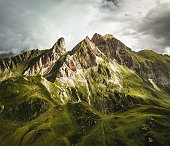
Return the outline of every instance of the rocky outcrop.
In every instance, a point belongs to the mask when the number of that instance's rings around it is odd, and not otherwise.
[[[42,54],[30,62],[28,67],[24,72],[25,75],[29,75],[31,76],[35,75],[40,74],[43,76],[48,73],[55,63],[60,57],[61,56],[66,52],[65,42],[64,38],[60,38],[53,46],[51,49],[47,50]]]
[[[170,79],[169,81],[170,76],[169,71],[170,73],[170,58],[169,60],[167,56],[167,60],[161,55],[154,53],[154,56],[153,53],[153,52],[148,51],[147,50],[145,55],[139,55],[142,53],[137,53],[132,51],[131,49],[127,47],[121,42],[115,38],[111,35],[100,36],[102,35],[96,33],[92,38],[92,42],[98,47],[100,51],[104,53],[107,57],[113,59],[111,60],[116,60],[119,64],[124,65],[131,69],[136,71],[140,77],[141,77],[145,80],[146,79],[153,79],[156,83],[164,86],[170,84]],[[147,54],[151,56],[148,58],[146,58],[146,54]],[[155,58],[155,56],[158,58],[154,59],[152,58],[152,54]],[[164,58],[164,62],[162,59],[159,58]]]
[[[43,50],[38,50],[38,49],[25,52],[24,53],[10,58],[0,59],[0,80],[4,80],[17,75],[23,75],[21,74],[32,76],[39,74],[40,74],[43,76],[47,73],[48,73],[55,63],[66,51],[65,42],[64,38],[60,38],[53,46],[51,49]]]
[[[35,50],[33,50],[25,52],[22,54],[20,54],[16,56],[3,59],[0,59],[0,81],[5,80],[11,77],[16,77],[14,76],[22,75],[29,62],[36,57],[42,54],[44,52],[42,51],[41,51],[37,49]]]
[[[132,52],[131,49],[126,46],[121,42],[111,35],[109,35],[101,36],[101,35],[96,33],[92,38],[92,42],[94,42],[94,44],[98,47],[100,51],[104,53],[107,57],[112,59],[112,60],[116,59],[118,63],[123,65],[123,64],[129,67],[133,65],[133,61],[130,53]]]
[[[79,72],[79,70],[84,69],[85,69],[89,68],[93,66],[97,66],[97,57],[104,57],[104,56],[101,52],[89,38],[90,37],[86,37],[86,38],[75,47],[74,47],[72,51],[69,52],[60,58],[56,63],[49,74],[47,75],[47,79],[54,82],[55,80],[55,78],[66,77],[72,77],[74,76],[73,72]]]
[[[41,54],[41,51],[37,49],[38,50],[33,50],[25,52],[24,53],[10,58],[0,59],[0,70],[4,72],[5,72],[7,71],[15,68],[19,65],[24,63],[26,64],[28,60],[33,58]]]

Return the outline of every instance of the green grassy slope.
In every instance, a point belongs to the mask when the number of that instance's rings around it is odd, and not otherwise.
[[[28,121],[23,122],[18,121],[4,120],[0,119],[1,135],[1,145],[29,145],[37,145],[35,146],[44,145],[52,145],[56,146],[65,145],[83,145],[88,146],[101,145],[101,146],[116,145],[168,145],[170,136],[170,120],[169,118],[170,110],[154,106],[131,106],[125,109],[110,115],[107,115],[99,113],[94,109],[90,107],[86,104],[78,103],[72,104],[67,104],[63,106],[56,106],[51,109],[47,112],[36,119],[28,122]]]

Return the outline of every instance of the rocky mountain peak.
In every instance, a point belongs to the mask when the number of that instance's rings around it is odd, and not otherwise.
[[[131,49],[129,48],[120,41],[113,36],[114,35],[108,34],[107,34],[103,36],[99,34],[95,33],[91,40],[92,40],[92,41],[98,48],[98,49],[108,57],[114,60],[115,59],[119,62],[117,63],[124,64],[124,60],[120,59],[123,57],[121,56],[124,56],[130,52],[131,52]],[[126,58],[125,59],[126,61]]]
[[[65,53],[66,51],[65,40],[62,36],[61,39],[60,37],[54,45],[53,45],[52,49],[56,52],[60,52]]]
[[[93,39],[101,38],[103,36],[97,33],[95,33],[92,38]]]
[[[109,58],[113,60],[116,60],[120,65],[124,65],[131,69],[136,71],[138,74],[140,76],[145,79],[150,79],[152,75],[152,79],[159,84],[160,84],[164,85],[169,84],[169,74],[167,71],[169,67],[168,66],[168,62],[162,58],[162,56],[155,53],[155,52],[146,50],[138,52],[139,53],[134,52],[124,44],[120,41],[111,35],[108,34],[104,36],[101,35],[96,33],[91,39],[93,43],[97,46],[99,50],[103,53]],[[158,58],[158,56],[163,59],[160,61]],[[159,64],[163,64],[159,67],[158,69]],[[165,67],[160,67],[163,66]]]
[[[86,38],[83,40],[87,41],[91,41],[89,37],[87,35]]]
[[[89,67],[97,66],[98,62],[98,60],[97,59],[104,56],[101,52],[90,39],[88,36],[87,37],[74,47],[73,50],[68,52],[59,59],[54,66],[51,71],[47,75],[47,79],[52,82],[53,82],[57,79],[55,78],[65,77],[69,77],[69,78],[74,76],[74,73],[79,72],[79,70],[84,69],[91,68]]]
[[[109,34],[107,34],[103,36],[97,33],[95,33],[92,38],[92,41],[96,41],[94,40],[98,41],[96,40],[100,41],[110,39],[116,39],[113,35]]]
[[[102,37],[105,39],[115,39],[115,37],[114,36],[110,34],[107,34]]]
[[[24,73],[26,75],[34,75],[41,74],[43,76],[49,72],[56,62],[62,55],[66,53],[65,39],[62,37],[58,39],[56,43],[55,43],[51,49],[48,50],[44,50],[46,51],[41,55],[36,58],[36,61],[30,63],[30,65]]]

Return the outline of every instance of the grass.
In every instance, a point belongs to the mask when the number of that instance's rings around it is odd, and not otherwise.
[[[160,71],[161,72],[167,77],[167,79],[169,78],[170,66],[170,57],[162,55],[163,54],[158,54],[151,50],[143,50],[141,51],[140,51],[136,53],[138,55],[138,59],[139,57],[141,61],[142,60],[150,66],[152,66],[152,68],[153,68]]]
[[[0,88],[1,88],[0,92],[0,96],[1,102],[6,104],[7,105],[14,105],[24,102],[22,101],[27,101],[28,99],[36,97],[41,98],[47,100],[51,102],[53,102],[53,101],[49,92],[40,81],[41,80],[41,76],[33,77],[20,76],[16,78],[11,78],[2,82],[1,81]]]
[[[155,145],[153,144],[162,145],[166,145],[169,143],[170,125],[170,120],[168,115],[170,114],[170,110],[160,107],[149,105],[132,105],[113,114],[101,114],[94,108],[85,103],[70,103],[62,106],[61,105],[55,106],[45,113],[41,115],[36,119],[29,122],[25,121],[25,122],[7,120],[1,119],[0,122],[1,132],[0,136],[1,140],[1,145],[41,145],[45,144],[52,145],[97,145],[95,146],[102,145],[100,146],[107,145]],[[149,139],[152,139],[152,142],[149,142]]]

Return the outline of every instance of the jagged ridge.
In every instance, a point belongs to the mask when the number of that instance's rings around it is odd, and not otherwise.
[[[120,65],[125,65],[131,69],[135,70],[142,78],[147,80],[151,78],[152,79],[158,84],[161,85],[166,85],[170,84],[170,57],[161,55],[162,54],[156,54],[155,52],[146,50],[144,51],[137,52],[137,53],[132,51],[131,49],[127,47],[121,42],[115,38],[113,36],[109,35],[102,36],[98,34],[95,34],[92,38],[92,40],[95,44],[100,50],[102,52],[108,57],[112,59],[116,59]]]

